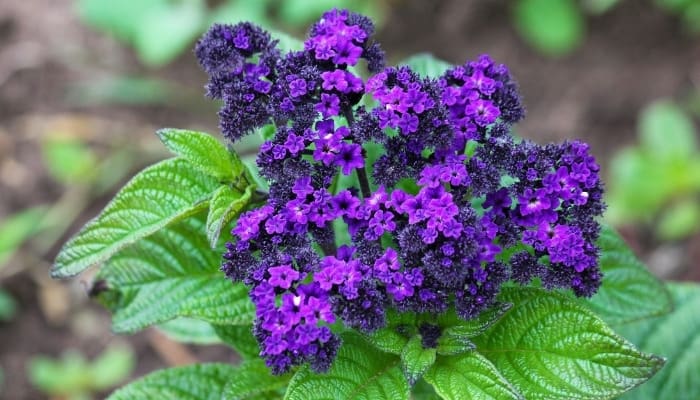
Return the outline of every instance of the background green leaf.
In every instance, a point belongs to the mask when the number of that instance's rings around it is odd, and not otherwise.
[[[11,215],[0,222],[0,270],[5,265],[20,246],[40,228],[40,224],[46,213],[46,207],[32,207]]]
[[[199,172],[183,159],[168,159],[147,168],[137,175],[119,191],[98,217],[91,221],[75,236],[64,245],[57,257],[51,273],[54,278],[63,278],[76,275],[92,265],[103,262],[121,249],[132,244],[174,222],[188,217],[206,208],[210,195],[219,185],[216,180]]]
[[[201,218],[190,218],[146,238],[114,255],[98,273],[97,279],[106,281],[109,290],[103,296],[113,295],[110,291],[118,293],[125,299],[113,307],[113,329],[118,332],[133,332],[150,325],[164,322],[177,317],[190,317],[218,324],[251,324],[254,316],[254,305],[249,301],[247,288],[241,284],[232,284],[219,269],[221,252],[209,248]]]
[[[135,366],[135,356],[129,347],[121,345],[113,345],[108,348],[92,362],[88,362],[81,353],[73,350],[66,351],[60,359],[56,360],[43,356],[38,356],[30,360],[27,368],[29,378],[33,385],[48,394],[55,396],[85,396],[91,392],[109,389],[128,377]]]
[[[315,374],[307,367],[302,367],[290,381],[285,400],[350,399],[364,399],[368,400],[383,399],[409,399],[409,386],[400,368],[400,360],[397,356],[379,351],[373,348],[361,337],[356,334],[349,332],[343,335],[343,342],[336,358],[329,372],[325,374]]]
[[[604,226],[599,239],[597,243],[601,251],[599,262],[604,276],[602,285],[598,292],[590,299],[580,299],[600,317],[610,324],[615,324],[647,318],[669,312],[672,307],[670,296],[663,283],[650,273],[644,264],[640,262],[618,234],[610,227]]]
[[[460,355],[447,357],[440,357],[434,366],[424,376],[425,380],[430,383],[441,397],[446,400],[460,400],[483,399],[503,400],[524,399],[499,372],[490,361],[477,352],[469,352]]]
[[[659,237],[664,240],[680,240],[691,235],[700,229],[700,202],[693,198],[688,198],[668,206],[661,214],[656,230]]]
[[[167,399],[190,400],[220,400],[225,385],[231,376],[235,374],[235,368],[226,364],[212,363],[208,364],[199,364],[162,370],[152,373],[116,391],[107,400],[162,400]]]
[[[574,0],[519,0],[515,3],[514,14],[515,24],[522,36],[527,42],[538,50],[548,55],[558,56],[568,53],[574,49],[582,42],[585,32],[585,21],[582,14]]]
[[[660,399],[693,400],[700,398],[700,385],[696,384],[700,368],[700,285],[685,283],[669,283],[668,287],[673,297],[675,308],[672,313],[660,317],[618,326],[616,330],[639,346],[642,350],[665,356],[668,360],[664,368],[648,382],[622,397],[626,400],[656,400]]]
[[[639,130],[641,145],[653,159],[665,162],[677,162],[688,158],[697,150],[697,141],[693,124],[685,112],[672,102],[668,100],[658,100],[643,109],[639,122]]]
[[[415,72],[424,77],[436,78],[441,76],[449,69],[453,67],[451,64],[435,57],[431,54],[427,53],[419,53],[408,58],[398,63],[398,65],[407,65]]]
[[[173,60],[193,43],[195,39],[201,32],[206,21],[206,7],[203,0],[189,0],[164,3],[142,10],[141,23],[134,26],[133,44],[141,59],[145,64],[153,66],[162,66]]]
[[[0,322],[9,321],[15,315],[17,307],[16,301],[10,295],[10,294],[0,288]]]
[[[593,313],[565,296],[556,293],[534,288],[505,288],[500,297],[502,301],[513,303],[513,307],[494,325],[482,335],[473,339],[478,351],[494,364],[500,373],[527,399],[591,399],[612,398],[644,382],[662,367],[664,361],[656,356],[642,353],[631,344],[618,335]]]

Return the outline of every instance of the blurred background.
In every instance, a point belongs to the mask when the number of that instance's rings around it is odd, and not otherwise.
[[[608,191],[608,222],[615,225],[655,274],[666,279],[700,281],[700,63],[700,0],[383,0],[379,1],[287,0],[8,0],[0,2],[0,399],[100,399],[116,385],[159,368],[198,361],[233,361],[233,355],[217,345],[214,333],[193,321],[181,320],[127,338],[111,335],[109,313],[89,299],[89,275],[67,282],[50,281],[47,270],[61,243],[101,209],[118,187],[143,166],[168,156],[153,133],[162,126],[217,132],[217,105],[203,97],[204,73],[199,70],[191,50],[195,40],[211,23],[247,20],[302,38],[309,23],[331,6],[349,7],[378,21],[378,38],[393,63],[417,52],[427,52],[455,64],[485,53],[508,65],[520,84],[529,115],[516,129],[518,135],[541,143],[579,138],[589,143],[602,166]],[[201,345],[182,343],[183,334]]]

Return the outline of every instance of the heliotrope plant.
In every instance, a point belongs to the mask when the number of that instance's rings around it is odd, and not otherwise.
[[[220,126],[228,148],[204,133],[171,129],[158,131],[160,139],[178,156],[149,167],[129,182],[109,205],[62,249],[52,272],[55,277],[73,276],[94,264],[102,263],[91,292],[112,310],[115,332],[131,332],[156,324],[171,334],[177,324],[179,337],[196,341],[205,331],[235,348],[244,360],[241,365],[205,364],[157,372],[118,391],[111,398],[284,398],[288,399],[379,398],[610,399],[648,380],[663,364],[663,358],[641,352],[607,326],[663,313],[671,306],[666,289],[641,267],[614,232],[598,223],[604,208],[598,165],[583,142],[541,145],[512,136],[510,127],[525,116],[520,95],[507,67],[485,55],[455,67],[426,56],[417,56],[395,67],[386,67],[384,53],[373,39],[373,25],[369,18],[343,10],[331,10],[312,26],[303,46],[285,38],[285,46],[254,24],[214,25],[198,42],[194,53],[209,76],[207,95],[221,101]],[[253,166],[238,158],[233,148],[250,134],[261,141]]]

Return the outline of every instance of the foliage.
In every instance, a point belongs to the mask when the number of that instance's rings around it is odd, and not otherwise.
[[[138,0],[121,0],[116,2],[109,0],[77,0],[77,6],[80,17],[87,24],[133,47],[141,61],[148,66],[155,67],[166,65],[188,49],[199,35],[214,22],[234,23],[240,21],[252,21],[269,28],[278,27],[295,30],[304,27],[323,11],[332,7],[350,8],[371,16],[376,20],[381,20],[383,3],[369,0],[356,1],[342,0],[311,1],[307,0],[260,0],[256,1],[240,0],[227,0],[220,2],[213,8],[204,0],[150,0],[145,2]],[[146,90],[135,83],[155,84],[160,88],[160,83],[140,81],[122,81],[117,89],[121,91],[133,88],[138,91]],[[144,99],[149,98],[158,92],[143,92]]]
[[[528,286],[504,285],[494,304],[472,318],[464,319],[456,308],[442,314],[387,310],[386,325],[372,333],[361,333],[338,322],[328,327],[343,341],[327,372],[320,373],[307,364],[283,374],[273,374],[260,357],[253,320],[258,317],[244,285],[227,281],[219,270],[222,247],[218,236],[247,210],[256,210],[267,200],[247,166],[231,149],[204,133],[171,129],[160,131],[158,136],[176,156],[141,171],[119,191],[112,202],[61,249],[51,275],[61,278],[77,275],[93,265],[100,265],[92,292],[113,312],[113,329],[118,332],[135,332],[155,324],[185,341],[212,340],[212,333],[236,350],[244,360],[241,365],[201,364],[157,371],[114,392],[109,399],[236,399],[241,398],[328,399],[489,398],[500,399],[605,399],[617,397],[646,381],[662,368],[665,359],[654,354],[669,355],[669,364],[683,376],[694,366],[660,338],[674,332],[682,342],[698,331],[686,314],[696,303],[687,292],[671,289],[681,317],[667,313],[671,306],[667,289],[649,274],[613,230],[606,228],[596,244],[601,250],[600,268],[605,276],[599,294],[591,299],[577,298],[567,292],[544,290],[535,282]],[[439,75],[448,65],[426,56],[407,61],[425,75]],[[651,339],[641,340],[623,327],[638,323],[648,324]],[[693,394],[692,381],[681,378],[668,389],[647,389],[656,394],[672,389]],[[51,382],[43,371],[44,387],[66,395],[65,385],[74,378]],[[86,367],[71,356],[62,370],[71,371]],[[31,368],[55,373],[56,365],[42,360],[45,366]],[[90,377],[96,382],[115,381]],[[79,381],[83,392],[87,381]]]
[[[16,311],[17,307],[15,300],[11,296],[11,295],[4,290],[0,289],[0,322],[10,321],[14,315]]]
[[[655,0],[656,4],[663,9],[679,16],[684,27],[691,33],[696,34],[700,33],[700,1],[696,0]]]
[[[31,383],[46,394],[71,400],[90,399],[91,394],[109,389],[123,381],[131,374],[135,363],[135,357],[130,348],[119,345],[115,345],[108,348],[93,361],[88,362],[82,354],[76,351],[68,350],[58,361],[44,356],[38,356],[30,360],[27,370]]]
[[[574,0],[520,0],[516,2],[513,14],[516,26],[525,40],[538,50],[548,55],[557,56],[565,54],[578,47],[584,38],[584,17]]]
[[[676,104],[668,100],[657,100],[643,110],[639,119],[639,143],[623,150],[614,157],[611,165],[610,182],[608,196],[609,209],[607,216],[613,224],[634,223],[641,223],[654,228],[657,236],[662,239],[681,239],[700,229],[700,204],[697,200],[700,195],[700,150],[697,143],[697,132],[690,117]]]
[[[671,313],[654,318],[621,325],[616,329],[645,351],[650,351],[665,357],[669,360],[666,366],[646,384],[624,396],[623,399],[644,400],[671,398],[682,400],[687,400],[700,398],[700,386],[695,382],[700,366],[700,318],[698,311],[700,307],[700,286],[694,284],[670,283],[667,286],[673,297],[674,309]]]

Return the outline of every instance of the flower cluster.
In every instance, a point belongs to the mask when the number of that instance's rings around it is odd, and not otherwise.
[[[486,56],[448,70],[439,78],[423,77],[407,66],[384,68],[383,51],[370,39],[374,28],[368,18],[342,10],[331,10],[313,26],[302,50],[283,53],[267,33],[250,24],[216,25],[197,43],[196,55],[209,75],[208,94],[225,102],[220,114],[223,134],[232,141],[267,124],[274,124],[275,135],[261,145],[257,160],[260,174],[270,185],[265,203],[240,215],[221,268],[231,280],[247,284],[257,311],[254,331],[267,364],[277,374],[307,362],[315,371],[327,371],[341,342],[334,331],[338,324],[368,333],[385,325],[386,312],[442,313],[453,306],[460,318],[472,319],[493,304],[502,284],[510,279],[524,285],[538,278],[546,288],[570,288],[578,296],[591,296],[601,284],[595,243],[600,229],[596,219],[604,210],[598,167],[585,144],[578,142],[542,146],[510,136],[510,127],[525,116],[516,85],[507,68]],[[434,347],[440,334],[438,326],[427,325],[421,327],[425,347]],[[358,72],[359,60],[364,59],[371,76],[365,80]]]

